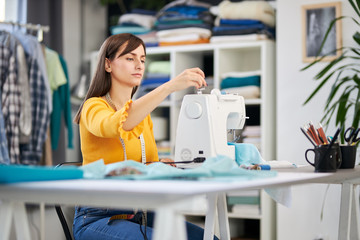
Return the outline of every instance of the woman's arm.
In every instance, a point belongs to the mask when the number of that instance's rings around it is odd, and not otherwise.
[[[147,94],[136,100],[132,103],[128,111],[128,116],[126,120],[123,125],[123,129],[128,131],[132,129],[136,126],[149,114],[170,94],[176,91],[182,90],[192,86],[198,88],[200,88],[207,85],[205,81],[205,76],[202,70],[198,68],[191,68],[184,71],[178,76],[163,84]]]

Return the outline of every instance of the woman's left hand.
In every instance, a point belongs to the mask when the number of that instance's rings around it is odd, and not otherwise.
[[[165,159],[161,159],[160,162],[166,163],[171,166],[176,167],[176,164],[172,162],[174,162],[174,160],[167,158],[163,158]]]

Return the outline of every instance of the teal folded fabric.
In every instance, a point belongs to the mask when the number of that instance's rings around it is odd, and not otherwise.
[[[228,145],[234,145],[235,147],[235,161],[236,161],[238,165],[247,165],[260,164],[265,163],[265,161],[262,157],[255,145],[246,143],[235,143],[229,142]]]
[[[230,77],[224,78],[221,82],[220,87],[221,89],[228,88],[238,87],[249,86],[259,86],[260,88],[260,76],[258,75],[253,75],[255,76],[239,77]]]
[[[218,156],[216,157],[207,159],[203,164],[198,167],[189,169],[184,169],[176,168],[164,163],[159,162],[147,165],[131,160],[105,165],[102,160],[83,166],[84,174],[84,178],[107,178],[129,180],[154,180],[177,179],[210,181],[230,181],[249,180],[257,178],[271,177],[276,176],[277,173],[273,171],[256,171],[240,168],[238,164],[231,158],[224,156]],[[127,174],[119,176],[106,176],[111,172],[118,169],[125,169],[127,168],[136,169],[139,174]]]
[[[40,181],[62,180],[73,179],[78,179],[83,178],[83,171],[77,167],[73,166],[64,166],[60,168],[41,166],[14,165],[0,165],[0,183],[14,183],[19,182]]]
[[[110,27],[111,34],[114,35],[122,33],[131,33],[135,35],[140,34],[146,34],[150,32],[151,30],[143,27],[137,26],[127,26],[118,25]]]

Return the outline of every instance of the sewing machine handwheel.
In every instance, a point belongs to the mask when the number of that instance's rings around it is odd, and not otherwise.
[[[202,114],[202,105],[197,102],[191,102],[187,104],[186,109],[186,115],[191,119],[195,119],[199,118]]]

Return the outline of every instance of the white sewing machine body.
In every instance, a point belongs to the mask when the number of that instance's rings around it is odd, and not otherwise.
[[[227,144],[227,130],[232,129],[242,129],[246,120],[244,97],[232,94],[223,94],[217,89],[213,89],[210,94],[192,94],[184,96],[181,107],[177,127],[175,149],[175,161],[199,161],[219,155],[225,155],[235,160],[235,147]]]

